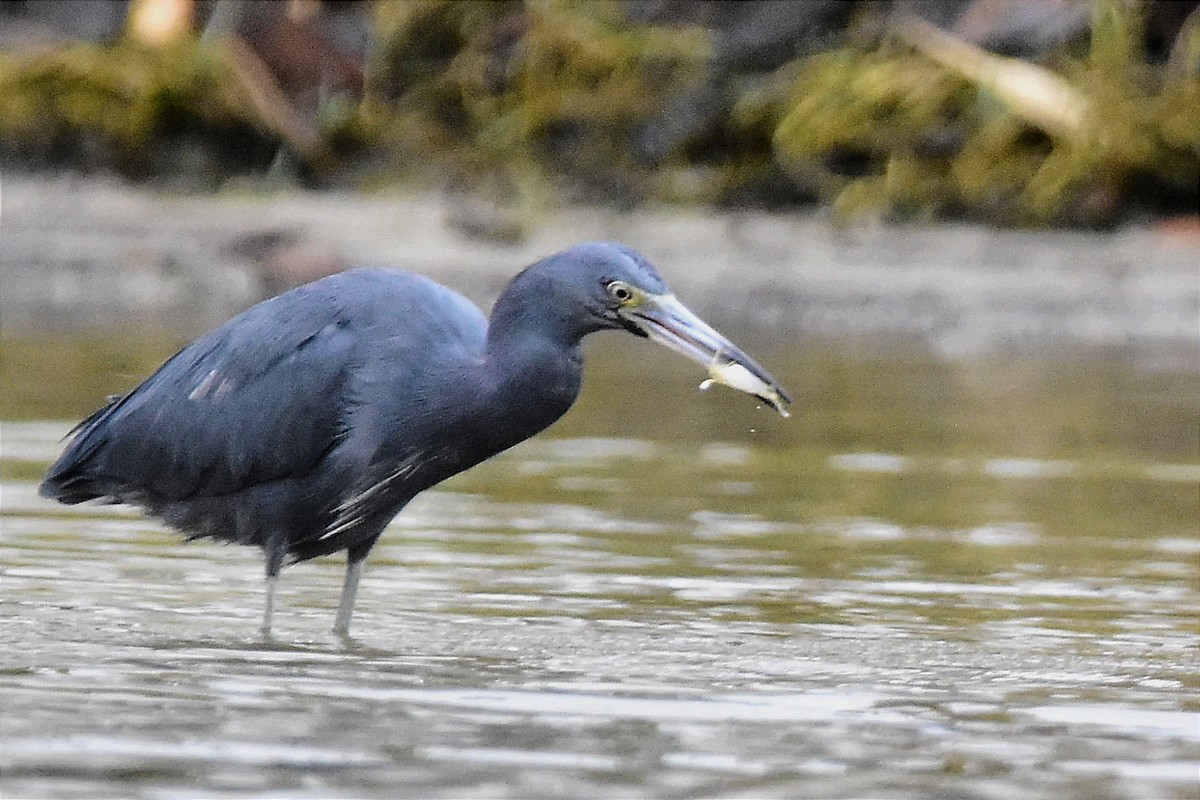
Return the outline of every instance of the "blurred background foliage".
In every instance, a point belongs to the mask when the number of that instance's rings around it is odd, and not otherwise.
[[[25,0],[0,7],[0,167],[107,172],[177,188],[207,189],[260,179],[327,187],[430,186],[478,199],[481,235],[510,235],[502,209],[532,210],[565,200],[633,206],[653,201],[772,208],[827,204],[841,218],[974,219],[1001,225],[1102,226],[1194,212],[1200,200],[1200,13],[1197,2],[1114,0],[931,0],[847,2],[633,0],[622,2],[419,0],[332,3],[315,0]]]

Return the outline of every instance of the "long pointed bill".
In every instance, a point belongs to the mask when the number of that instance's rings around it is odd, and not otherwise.
[[[789,416],[785,406],[793,400],[775,378],[744,352],[698,317],[670,294],[646,295],[638,305],[621,309],[620,314],[652,339],[705,366],[710,377],[700,385],[705,390],[715,382],[755,396],[783,416]]]

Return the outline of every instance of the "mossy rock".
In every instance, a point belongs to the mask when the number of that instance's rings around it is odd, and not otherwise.
[[[27,53],[0,53],[0,148],[28,163],[102,170],[110,168],[132,177],[151,177],[156,173],[193,169],[197,173],[261,168],[278,146],[271,136],[256,125],[254,115],[234,89],[220,55],[191,41],[164,49],[143,48],[126,42],[109,47],[82,43],[47,52]]]
[[[371,90],[373,109],[387,118],[394,144],[409,152],[431,151],[436,164],[469,173],[494,172],[517,191],[537,192],[550,184],[592,192],[599,189],[611,199],[644,197],[653,181],[651,171],[633,156],[631,144],[640,126],[660,110],[668,98],[699,77],[709,49],[707,34],[696,28],[678,29],[628,25],[620,4],[571,4],[555,2],[489,3],[428,0],[379,7],[380,49]]]
[[[1200,77],[1194,72],[1150,68],[1135,45],[1142,40],[1135,13],[1099,2],[1091,50],[1081,56],[1057,57],[1052,74],[1080,98],[1085,112],[1078,126],[1046,129],[1010,105],[998,87],[956,74],[913,50],[894,44],[867,51],[840,50],[816,56],[800,65],[773,141],[776,154],[792,180],[826,200],[846,216],[870,212],[896,218],[962,216],[1008,225],[1107,225],[1133,204],[1182,213],[1195,209],[1200,161]],[[1017,90],[1038,90],[1028,83]]]

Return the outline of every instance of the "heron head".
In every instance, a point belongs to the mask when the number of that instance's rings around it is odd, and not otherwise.
[[[599,242],[579,245],[552,257],[558,264],[569,266],[571,274],[570,282],[576,299],[584,298],[582,313],[587,317],[586,330],[623,329],[641,337],[647,337],[705,366],[711,382],[720,383],[755,396],[786,417],[785,405],[792,399],[775,378],[732,342],[710,326],[676,299],[651,263],[635,250],[616,243]]]

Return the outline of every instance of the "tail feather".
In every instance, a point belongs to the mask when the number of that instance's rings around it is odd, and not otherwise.
[[[77,476],[61,480],[48,477],[40,485],[38,491],[40,496],[69,505],[74,505],[103,496],[85,476]]]
[[[63,439],[70,439],[70,443],[60,457],[48,470],[38,490],[40,496],[70,505],[101,498],[114,497],[113,492],[116,488],[111,480],[90,473],[91,459],[103,444],[102,423],[121,401],[123,396],[111,396],[104,405],[73,428]]]

